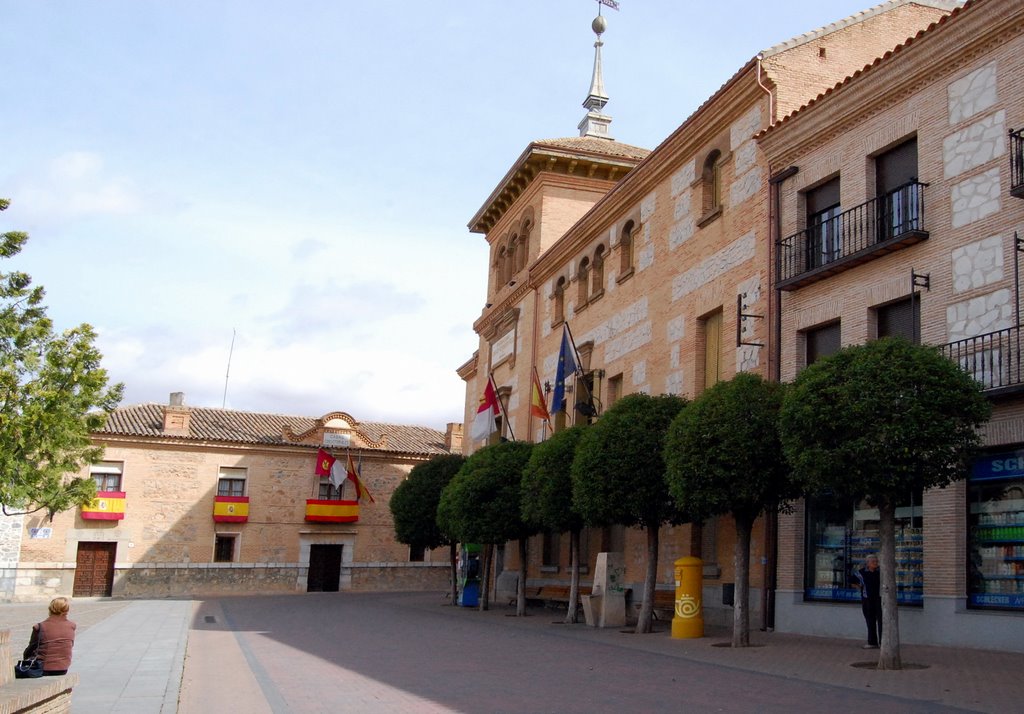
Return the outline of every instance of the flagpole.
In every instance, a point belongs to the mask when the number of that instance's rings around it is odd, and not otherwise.
[[[568,321],[563,322],[566,331],[575,356],[576,368],[574,374],[577,378],[577,383],[581,383],[588,394],[588,401],[593,401],[594,396],[591,388],[587,385],[584,373],[582,367],[582,362],[571,331]],[[575,412],[575,404],[573,409]]]
[[[488,372],[488,378],[494,391],[496,399],[499,409],[503,416],[512,440],[514,441],[515,438],[511,423],[504,405],[503,405],[502,401],[498,395],[498,390],[493,378],[493,373]]]

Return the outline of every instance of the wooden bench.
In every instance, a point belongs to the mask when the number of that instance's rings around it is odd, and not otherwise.
[[[661,619],[659,612],[668,616],[665,618],[671,620],[674,615],[675,609],[675,590],[656,590],[654,595],[653,606],[653,615],[654,619]],[[642,595],[641,597],[630,601],[630,605],[638,612],[642,606]]]
[[[558,604],[567,605],[569,601],[570,586],[566,585],[544,585],[546,586],[526,587],[526,601],[538,604],[550,605]],[[589,595],[591,591],[591,586],[579,586],[579,596]]]

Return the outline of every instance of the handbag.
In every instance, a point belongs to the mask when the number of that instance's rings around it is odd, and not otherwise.
[[[14,667],[14,675],[16,679],[27,678],[37,678],[43,676],[43,662],[40,658],[32,657],[34,658],[19,660]]]

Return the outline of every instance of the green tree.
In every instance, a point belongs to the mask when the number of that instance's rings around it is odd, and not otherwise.
[[[565,623],[575,623],[577,619],[577,604],[579,593],[579,564],[580,536],[583,525],[582,516],[573,508],[571,469],[577,444],[587,426],[574,426],[554,433],[550,438],[535,445],[523,474],[522,511],[523,520],[534,528],[555,533],[570,532],[570,585],[569,602]]]
[[[836,497],[863,498],[879,509],[879,526],[883,630],[878,669],[901,669],[895,573],[895,505],[910,491],[944,486],[965,476],[968,462],[979,443],[978,429],[988,418],[991,409],[976,381],[933,348],[914,345],[903,339],[886,338],[845,349],[802,370],[784,399],[780,419],[783,448],[796,476],[810,495],[832,494]]]
[[[489,575],[492,546],[514,540],[518,540],[520,560],[519,582],[517,589],[517,615],[525,615],[525,589],[527,552],[527,540],[533,532],[522,520],[521,513],[522,473],[530,457],[532,443],[513,441],[483,447],[470,456],[442,493],[438,508],[438,524],[442,530],[464,543],[486,544],[482,566],[482,581],[480,609],[488,610],[489,592]]]
[[[592,426],[587,429],[578,444],[572,468],[574,506],[590,526],[622,524],[647,529],[647,558],[643,597],[636,627],[637,634],[651,632],[659,544],[659,529],[662,523],[678,523],[687,520],[676,508],[667,489],[663,456],[665,435],[673,419],[687,403],[683,398],[667,395],[654,397],[643,394],[631,394],[620,399]]]
[[[437,522],[437,508],[443,490],[465,462],[465,458],[458,454],[445,454],[414,466],[407,477],[395,490],[389,502],[397,541],[414,547],[434,549],[448,544],[451,569],[452,604],[457,606],[456,559],[456,540],[440,529]]]
[[[781,384],[767,382],[755,374],[739,373],[731,380],[718,383],[700,395],[675,417],[666,439],[665,458],[669,490],[684,511],[700,519],[727,514],[733,517],[737,536],[734,548],[735,587],[732,647],[749,647],[749,574],[751,533],[755,521],[762,512],[776,510],[788,500],[800,496],[799,487],[792,481],[779,440],[778,417],[784,391]]]
[[[119,384],[109,388],[107,372],[100,367],[101,355],[94,346],[95,332],[87,323],[56,334],[43,306],[44,289],[33,285],[30,276],[20,271],[0,272],[0,503],[6,515],[44,510],[50,515],[88,502],[95,497],[95,484],[90,478],[66,477],[88,463],[95,463],[102,458],[102,448],[91,445],[90,433],[104,426],[107,416],[119,402],[124,388]],[[11,258],[20,252],[28,238],[23,232],[0,233],[0,258]],[[9,201],[0,198],[0,212],[8,207]]]

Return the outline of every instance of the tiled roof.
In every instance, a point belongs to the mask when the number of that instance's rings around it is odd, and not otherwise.
[[[598,155],[639,160],[647,156],[650,150],[607,139],[595,137],[568,137],[561,138],[538,140],[533,142],[533,147],[549,147]]]
[[[210,441],[241,444],[306,446],[316,449],[316,444],[299,444],[286,440],[283,435],[287,426],[297,435],[314,428],[319,422],[314,418],[197,407],[190,407],[190,426],[188,435],[173,435],[162,432],[164,408],[163,404],[142,404],[119,407],[110,415],[104,428],[94,433],[98,436],[145,437],[192,441]],[[369,448],[378,451],[431,455],[447,453],[444,446],[445,434],[432,428],[369,422],[353,424],[353,430],[378,443],[386,437],[380,446]]]

